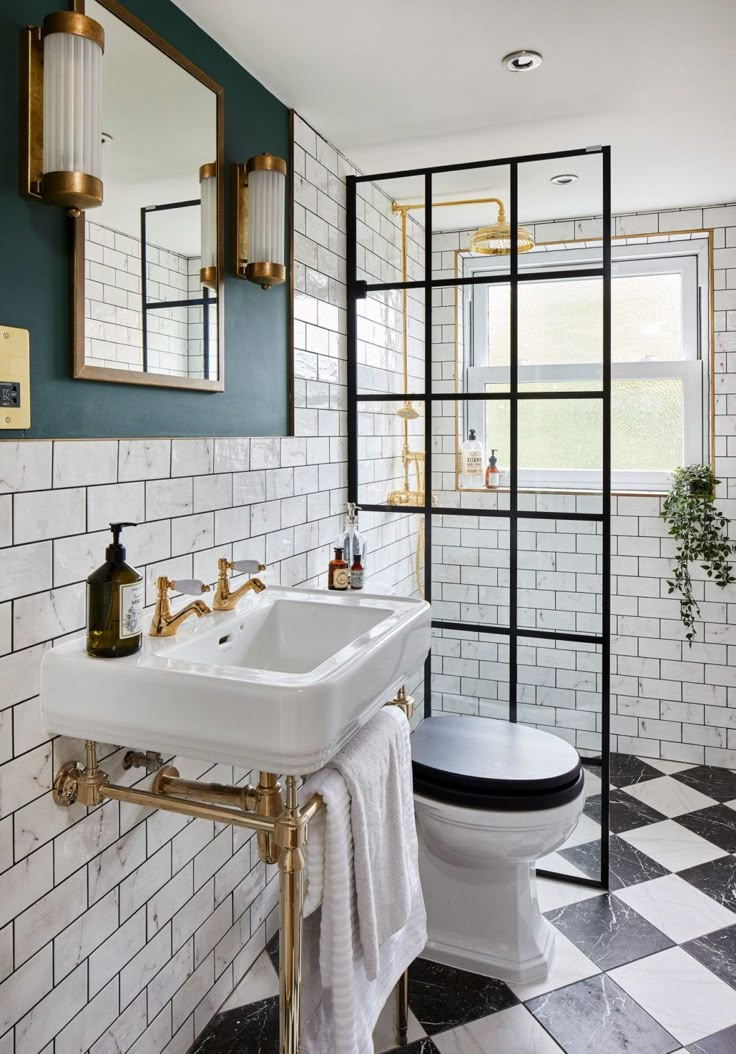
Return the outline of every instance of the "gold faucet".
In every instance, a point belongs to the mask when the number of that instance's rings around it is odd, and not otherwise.
[[[210,613],[210,609],[203,600],[194,600],[175,613],[171,612],[168,590],[173,589],[192,594],[209,592],[211,587],[198,580],[189,580],[171,581],[165,576],[157,577],[157,597],[155,609],[149,633],[155,637],[168,637],[176,634],[180,625],[188,618],[193,615],[199,618]]]
[[[241,597],[251,590],[257,593],[264,591],[268,587],[258,578],[251,578],[236,590],[230,590],[229,572],[235,570],[250,573],[266,570],[266,566],[254,560],[230,561],[221,557],[218,561],[218,579],[213,606],[213,610],[224,611],[233,610]]]

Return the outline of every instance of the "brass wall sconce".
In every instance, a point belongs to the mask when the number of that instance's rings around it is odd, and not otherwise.
[[[214,290],[217,290],[217,166],[216,161],[202,165],[199,170],[200,195],[201,199],[201,253],[200,284]]]
[[[104,31],[101,25],[90,17],[74,11],[58,11],[45,16],[43,27],[31,26],[21,31],[21,71],[20,194],[68,209],[75,217],[81,210],[102,205],[101,154],[102,137],[101,124],[101,72],[104,47]]]
[[[285,213],[287,165],[285,161],[268,153],[250,158],[246,163],[233,163],[232,177],[234,229],[232,240],[233,253],[232,270],[235,275],[260,285],[265,290],[286,280],[285,251]]]

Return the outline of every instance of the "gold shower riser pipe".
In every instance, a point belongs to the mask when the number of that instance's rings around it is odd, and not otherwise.
[[[496,204],[499,208],[499,219],[505,216],[505,208],[501,199],[494,197],[488,197],[486,198],[481,198],[446,201],[435,201],[431,203],[431,208],[442,207],[454,207],[464,205],[489,204]],[[391,203],[393,213],[405,213],[406,211],[421,210],[426,209],[426,203],[420,203],[400,204],[395,201]]]

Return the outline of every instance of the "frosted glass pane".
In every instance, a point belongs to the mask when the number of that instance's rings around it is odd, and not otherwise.
[[[684,400],[683,383],[678,377],[635,380],[615,380],[612,384],[612,464],[613,470],[656,471],[671,471],[683,462]],[[562,401],[519,402],[519,467],[527,469],[600,469],[602,464],[602,404],[600,400],[579,400],[574,403]],[[486,444],[499,446],[499,465],[509,465],[509,450],[503,441],[510,433],[509,405],[502,400],[486,403]],[[525,390],[563,391],[570,388],[566,382],[523,386]],[[576,389],[595,388],[597,382],[576,382]],[[508,391],[508,386],[486,385],[487,392]]]
[[[523,283],[518,289],[518,352],[520,364],[549,365],[564,363],[599,363],[602,357],[602,283],[600,279],[590,278],[578,280]],[[679,274],[619,276],[612,280],[612,357],[615,362],[682,360],[681,278]],[[510,352],[509,315],[509,287],[497,285],[488,288],[488,364],[494,366],[508,365]]]

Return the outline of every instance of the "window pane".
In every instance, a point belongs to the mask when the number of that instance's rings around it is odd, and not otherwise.
[[[628,471],[671,471],[683,462],[684,396],[683,381],[679,378],[615,379],[612,384],[612,469]],[[574,407],[574,427],[570,427],[570,402],[562,400],[525,402],[519,403],[519,469],[565,470],[570,469],[588,470],[601,468],[602,428],[600,400],[578,400]],[[486,444],[499,435],[509,436],[509,403],[493,401],[486,404]],[[569,382],[524,385],[524,391],[569,391]],[[499,465],[507,469],[510,451],[499,444]],[[597,382],[577,381],[576,389],[595,389]],[[508,385],[485,385],[488,392],[508,391]]]
[[[523,283],[519,287],[519,324],[518,349],[520,365],[552,365],[564,363],[600,363],[602,356],[602,285],[600,279],[591,278],[578,280]],[[612,282],[612,357],[615,362],[682,360],[682,294],[680,273],[615,277]],[[494,366],[509,365],[509,286],[488,287],[488,364]]]

